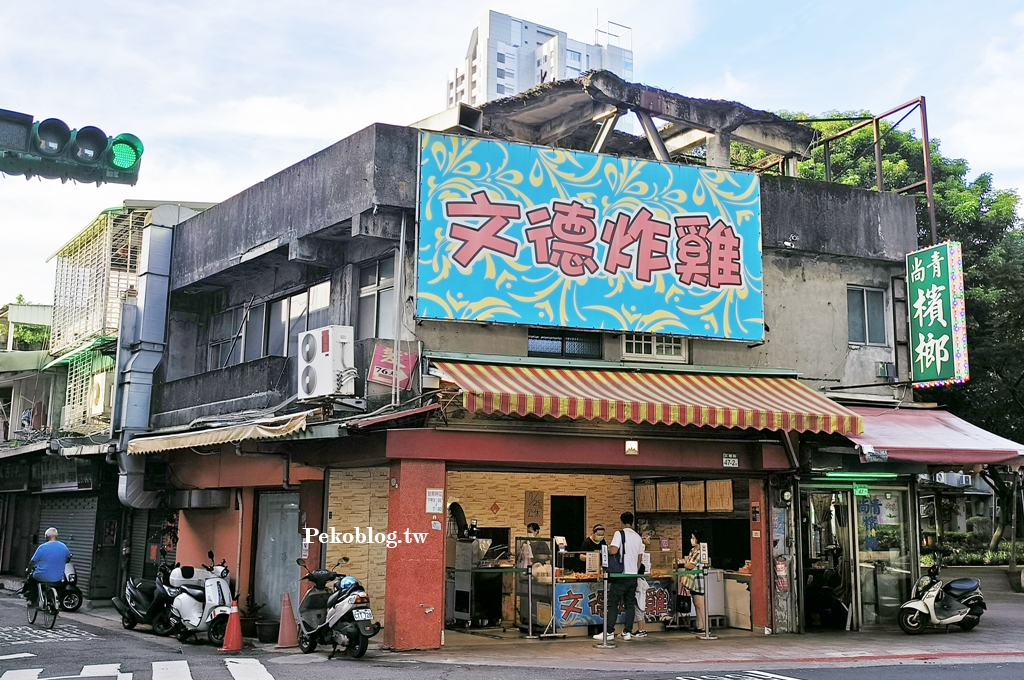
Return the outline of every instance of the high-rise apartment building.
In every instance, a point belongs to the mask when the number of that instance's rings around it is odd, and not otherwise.
[[[473,30],[464,61],[447,75],[446,106],[450,108],[461,102],[470,105],[480,105],[488,101],[516,94],[542,83],[555,80],[576,78],[585,71],[604,69],[628,81],[633,79],[633,58],[630,29],[616,24],[607,24],[596,32],[595,44],[589,44],[568,38],[566,32],[489,10],[482,18],[479,27]]]

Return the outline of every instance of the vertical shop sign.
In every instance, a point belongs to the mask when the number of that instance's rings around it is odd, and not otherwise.
[[[393,346],[381,343],[375,345],[368,373],[367,381],[375,383],[389,385],[393,384],[395,366]],[[417,355],[400,351],[399,368],[399,388],[404,390],[411,388],[413,372],[418,361]]]
[[[528,524],[532,523],[543,524],[543,492],[539,491],[525,491],[524,524]]]
[[[907,254],[907,280],[910,323],[911,373],[914,387],[933,387],[964,382],[969,379],[962,254],[959,242],[950,241]]]
[[[428,488],[426,491],[426,513],[431,514],[442,514],[444,511],[444,489],[434,489]]]

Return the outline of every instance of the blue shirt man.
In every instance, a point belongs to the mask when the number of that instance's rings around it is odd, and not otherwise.
[[[31,560],[35,567],[31,577],[38,582],[49,583],[59,582],[64,578],[65,566],[71,559],[71,553],[66,544],[57,539],[58,533],[55,528],[49,528],[46,532],[47,542],[38,546]]]

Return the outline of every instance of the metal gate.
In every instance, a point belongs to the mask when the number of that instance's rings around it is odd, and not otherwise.
[[[48,527],[56,527],[59,534],[58,539],[67,544],[73,555],[73,560],[78,576],[79,586],[84,593],[89,592],[94,548],[98,501],[98,496],[69,495],[71,496],[42,496],[40,506],[39,543],[46,542],[45,532]]]

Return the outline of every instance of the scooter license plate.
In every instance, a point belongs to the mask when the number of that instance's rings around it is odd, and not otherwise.
[[[365,621],[372,620],[373,617],[371,609],[354,609],[353,612],[353,619],[356,621]]]

